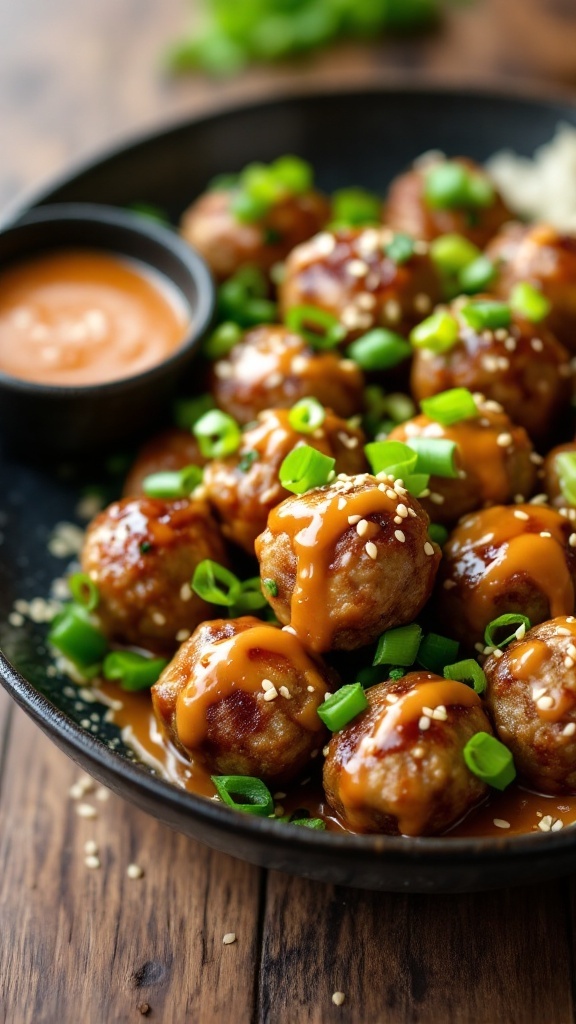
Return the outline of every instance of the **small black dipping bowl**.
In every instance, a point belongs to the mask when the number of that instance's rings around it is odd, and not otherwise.
[[[7,266],[48,251],[76,248],[98,250],[138,260],[164,276],[179,290],[190,312],[189,326],[180,346],[168,358],[144,372],[112,381],[80,386],[46,385],[25,380],[0,372],[0,434],[5,445],[22,453],[68,455],[108,445],[153,425],[197,351],[202,337],[210,323],[214,309],[215,291],[210,272],[203,259],[173,231],[148,218],[122,209],[98,204],[54,204],[34,210],[0,233],[0,273]]]

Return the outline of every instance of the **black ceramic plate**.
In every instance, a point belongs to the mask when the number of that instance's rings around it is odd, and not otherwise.
[[[480,889],[556,876],[572,870],[576,851],[576,827],[553,833],[494,839],[406,839],[391,837],[361,837],[291,828],[270,820],[244,816],[175,788],[138,764],[109,724],[104,723],[102,706],[82,702],[74,686],[46,673],[45,628],[28,622],[15,630],[7,620],[15,601],[48,594],[52,579],[61,573],[64,562],[48,554],[46,543],[53,525],[60,520],[74,520],[81,483],[69,470],[50,471],[4,459],[0,468],[0,643],[11,663],[0,661],[0,676],[16,700],[55,742],[101,782],[171,826],[214,847],[256,863],[326,881],[384,890],[457,891]],[[422,151],[437,147],[453,155],[464,153],[481,160],[504,146],[528,154],[551,137],[559,121],[576,122],[576,109],[558,104],[474,94],[465,95],[433,90],[374,90],[344,94],[332,93],[292,98],[213,114],[147,138],[93,162],[35,198],[34,202],[91,201],[122,205],[144,200],[165,207],[174,219],[215,173],[235,171],[251,160],[269,160],[284,152],[298,153],[314,163],[320,186],[327,190],[355,183],[382,193],[391,177]],[[89,466],[89,478],[94,482],[99,470]]]

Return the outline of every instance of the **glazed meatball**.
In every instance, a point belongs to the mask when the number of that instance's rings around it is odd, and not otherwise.
[[[558,457],[564,454],[576,456],[576,440],[557,446],[549,451],[543,462],[543,486],[548,498],[549,503],[554,507],[560,509],[576,506],[576,502],[570,501],[564,494],[561,487]]]
[[[426,243],[415,241],[413,254],[406,259],[395,261],[386,251],[394,237],[393,232],[384,227],[342,229],[331,233],[325,231],[297,247],[287,259],[285,277],[280,287],[280,303],[284,314],[293,307],[304,305],[318,307],[335,315],[346,329],[348,341],[375,327],[382,327],[406,334],[442,297],[442,285],[437,271],[428,253]]]
[[[191,591],[189,584],[197,564],[207,558],[227,565],[226,552],[217,526],[206,503],[192,500],[167,501],[143,497],[126,498],[114,503],[98,515],[88,527],[81,558],[82,568],[98,586],[99,598],[96,614],[105,633],[118,641],[160,651],[171,651],[204,619],[212,613],[212,607]]]
[[[514,422],[525,428],[534,441],[547,437],[570,408],[570,362],[568,353],[549,331],[512,313],[510,327],[493,330],[475,330],[463,319],[462,310],[468,304],[468,300],[457,299],[448,309],[458,325],[458,339],[448,351],[436,352],[428,348],[418,348],[414,357],[411,374],[411,387],[414,398],[418,401],[453,387],[465,387],[501,404]]]
[[[224,280],[243,267],[254,266],[266,272],[275,264],[283,260],[294,247],[312,236],[326,223],[329,215],[329,204],[323,196],[312,190],[300,195],[285,197],[274,204],[264,216],[255,221],[246,223],[238,219],[232,207],[235,194],[234,190],[214,190],[201,195],[185,212],[179,228],[185,240],[200,252],[218,280]]]
[[[456,478],[430,476],[429,495],[418,499],[434,522],[451,526],[462,516],[477,509],[512,502],[518,495],[523,502],[532,495],[536,478],[536,467],[532,459],[532,445],[524,428],[515,426],[497,403],[487,401],[480,395],[475,395],[478,417],[462,420],[449,426],[443,426],[423,414],[405,422],[390,432],[389,439],[408,443],[415,437],[440,438],[455,442],[457,446],[455,458],[458,474]]]
[[[576,620],[571,615],[542,623],[529,631],[523,638],[508,645],[498,658],[491,654],[483,667],[487,678],[487,701],[499,738],[513,753],[517,769],[527,781],[539,791],[551,793],[576,792]]]
[[[227,357],[216,362],[212,370],[211,388],[216,404],[242,424],[250,423],[266,408],[289,408],[302,397],[314,397],[338,415],[348,418],[357,413],[363,406],[364,377],[359,367],[351,360],[343,359],[333,351],[316,352],[297,334],[280,325],[265,325],[248,331]]]
[[[354,831],[414,836],[436,834],[445,831],[487,795],[488,787],[467,768],[462,751],[474,733],[493,732],[477,693],[463,683],[444,679],[428,672],[412,672],[396,682],[380,683],[365,690],[369,707],[340,732],[333,735],[328,748],[323,777],[327,800],[346,825]]]
[[[408,233],[417,238],[430,241],[444,234],[455,233],[465,236],[482,249],[502,226],[512,216],[495,187],[481,167],[467,158],[457,158],[452,161],[440,157],[422,162],[397,178],[391,184],[385,206],[384,221],[396,231]],[[469,201],[449,202],[433,201],[430,196],[430,184],[441,166],[469,180],[480,183],[485,194],[481,203],[475,202],[472,197]]]
[[[556,336],[572,353],[576,352],[576,236],[564,234],[545,224],[525,225],[514,223],[507,226],[492,242],[487,250],[487,254],[495,263],[499,269],[496,287],[497,292],[506,298],[517,283],[527,281],[540,288],[552,305],[545,323]]]
[[[297,776],[319,752],[327,735],[317,712],[327,693],[338,685],[333,673],[318,659],[307,653],[295,636],[250,616],[233,620],[217,620],[203,623],[180,649],[152,689],[153,706],[161,730],[187,756],[199,756],[210,771],[218,774],[255,776],[269,783],[282,784]]]
[[[320,652],[336,649],[355,649],[374,641],[387,629],[412,622],[430,596],[440,557],[440,549],[427,538],[428,516],[400,483],[389,477],[385,480],[367,474],[354,477],[339,477],[333,483],[287,499],[270,513],[267,528],[256,541],[256,553],[260,563],[260,576],[275,581],[276,593],[266,595],[279,621],[289,626],[309,649]]]
[[[469,648],[483,640],[485,628],[492,620],[505,613],[523,613],[533,625],[554,616],[572,614],[575,603],[576,557],[576,536],[568,520],[551,508],[538,505],[523,504],[509,507],[498,506],[466,516],[452,533],[444,548],[434,607],[444,631],[460,640]]]
[[[177,471],[189,465],[205,466],[206,462],[200,451],[197,441],[189,431],[176,428],[172,428],[154,437],[143,446],[130,470],[123,487],[123,495],[127,497],[144,495],[143,484],[146,477],[159,471]]]
[[[363,446],[365,438],[359,429],[349,427],[346,422],[327,410],[323,424],[311,434],[304,434],[291,428],[287,409],[263,411],[255,425],[244,432],[241,446],[236,455],[210,463],[205,472],[204,481],[208,498],[221,522],[224,535],[253,555],[255,538],[265,530],[269,512],[289,494],[279,481],[279,471],[284,458],[298,445],[307,444],[336,460],[335,469],[337,473],[353,474],[363,472],[367,467]]]

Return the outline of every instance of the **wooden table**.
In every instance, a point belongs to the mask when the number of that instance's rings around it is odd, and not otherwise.
[[[572,881],[559,881],[533,888],[459,897],[424,897],[367,893],[326,886],[255,868],[211,851],[166,829],[115,797],[94,789],[83,798],[98,811],[94,818],[79,817],[69,791],[79,772],[0,692],[0,1020],[9,1024],[111,1024],[149,1019],[168,1024],[305,1024],[309,1022],[452,1024],[563,1024],[573,1020],[574,904]],[[515,88],[536,76],[541,90],[576,85],[576,10],[570,0],[488,0],[454,10],[445,32],[418,41],[383,44],[365,50],[348,45],[299,67],[253,71],[240,82],[215,83],[192,77],[172,82],[159,72],[159,54],[185,25],[185,0],[99,0],[83,4],[69,0],[5,0],[0,6],[0,209],[77,158],[95,152],[99,146],[241,94],[250,97],[298,83],[363,81],[425,73],[450,82],[499,81]],[[91,839],[99,846],[100,869],[86,867],[84,844]],[[128,878],[127,865],[141,866],[143,878]],[[346,993],[343,1006],[332,1004],[335,991]],[[222,936],[232,931],[237,941],[226,946]]]

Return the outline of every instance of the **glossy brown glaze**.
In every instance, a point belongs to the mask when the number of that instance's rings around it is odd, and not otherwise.
[[[561,487],[559,474],[556,460],[558,455],[565,454],[576,455],[576,440],[557,446],[549,451],[544,460],[543,467],[543,489],[547,495],[550,504],[554,507],[560,509],[566,509],[571,508],[572,504],[562,492]]]

